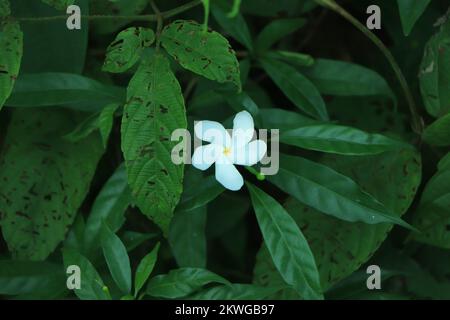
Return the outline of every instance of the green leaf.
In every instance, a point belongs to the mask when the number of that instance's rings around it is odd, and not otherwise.
[[[450,111],[450,106],[448,102],[450,99],[450,19],[441,25],[439,32],[430,39],[425,48],[424,55],[421,65],[419,75],[421,93],[424,104],[428,113],[435,117],[439,117],[446,114]]]
[[[144,49],[151,46],[155,39],[155,35],[152,29],[140,27],[131,27],[120,32],[112,43],[107,47],[106,58],[102,70],[105,71],[115,73],[121,73],[131,68],[139,60]]]
[[[125,247],[119,237],[114,234],[109,228],[105,222],[103,222],[101,232],[101,242],[103,253],[112,276],[122,293],[127,294],[131,293],[131,282],[132,280],[130,263],[126,248]]]
[[[249,184],[247,184],[251,197],[256,216],[266,245],[272,257],[273,261],[284,280],[290,285],[305,299],[323,299],[317,268],[313,255],[306,240],[294,221],[279,203],[261,190]]]
[[[282,190],[291,195],[299,201],[320,211],[346,221],[353,222],[361,221],[370,224],[375,224],[385,222],[394,223],[410,229],[413,228],[393,213],[371,195],[363,191],[360,186],[348,177],[341,174],[330,168],[303,158],[285,155],[280,155],[280,169],[277,175],[267,177],[269,181],[273,183]]]
[[[131,231],[125,231],[121,237],[124,244],[127,249],[128,253],[129,252],[133,250],[146,241],[152,239],[158,238],[160,234],[156,233],[142,233]]]
[[[36,107],[62,105],[75,105],[75,108],[84,109],[77,106],[80,104],[88,104],[89,111],[98,111],[106,105],[112,103],[119,103],[125,100],[125,90],[119,87],[111,86],[102,84],[96,81],[76,74],[58,73],[43,73],[39,74],[27,74],[19,77],[11,97],[7,100],[6,105],[12,107]]]
[[[281,19],[275,20],[270,23],[266,26],[264,28],[256,38],[256,47],[259,52],[265,51],[272,47],[275,43],[279,41],[288,35],[296,31],[302,27],[306,24],[306,20],[301,18],[292,18],[290,19]]]
[[[315,124],[304,126],[280,133],[280,142],[287,144],[300,147],[305,149],[345,155],[364,155],[377,154],[400,148],[411,148],[413,147],[404,142],[392,139],[382,135],[367,133],[358,129],[332,124]]]
[[[10,7],[9,0],[0,0],[0,17],[6,17],[10,15],[11,13]]]
[[[0,22],[0,110],[12,92],[14,85],[18,76],[22,58],[23,50],[23,35],[18,22]]]
[[[177,129],[187,128],[186,114],[183,97],[179,83],[170,69],[168,60],[160,54],[156,54],[148,61],[144,61],[130,83],[128,89],[128,102],[124,110],[122,121],[122,150],[125,158],[129,184],[136,203],[143,213],[159,225],[166,234],[173,215],[173,211],[179,200],[182,192],[183,166],[174,164],[171,159],[171,151],[177,143],[170,140],[172,132]]]
[[[125,221],[124,214],[131,201],[131,195],[128,184],[125,166],[122,163],[116,170],[112,176],[106,181],[96,198],[92,206],[91,211],[86,221],[84,241],[84,247],[87,252],[91,252],[100,245],[100,233],[102,221],[106,222],[113,232],[117,232]]]
[[[116,111],[120,106],[119,104],[113,104],[115,103],[108,105],[104,108],[102,110],[99,115],[98,122],[98,124],[100,132],[102,139],[103,145],[106,149],[108,142],[109,138],[113,125],[114,119],[114,115]]]
[[[135,277],[135,291],[134,295],[136,298],[140,290],[144,285],[148,278],[152,272],[157,260],[157,257],[160,246],[160,243],[158,242],[151,252],[146,255],[141,261],[138,266],[136,270]]]
[[[109,293],[100,276],[94,267],[89,260],[75,250],[67,249],[63,249],[63,255],[64,265],[66,269],[71,265],[75,265],[79,267],[81,272],[81,278],[80,289],[74,289],[75,294],[82,300],[111,300]]]
[[[398,5],[403,29],[405,36],[408,36],[411,32],[415,24],[424,12],[429,4],[430,4],[431,0],[423,0],[419,1],[411,0],[397,0]]]
[[[41,0],[45,3],[59,10],[66,10],[68,6],[74,4],[75,0]]]
[[[98,129],[98,113],[93,113],[85,118],[82,122],[80,122],[78,126],[69,133],[62,137],[68,141],[75,143],[80,141],[92,134],[92,133]]]
[[[262,300],[266,299],[272,295],[272,294],[281,289],[278,287],[266,287],[249,284],[232,284],[230,285],[226,285],[218,286],[201,291],[194,295],[189,297],[190,300]]]
[[[306,126],[318,123],[318,121],[305,116],[299,113],[285,110],[281,109],[269,108],[265,108],[260,110],[261,127],[269,129],[278,129],[282,132],[304,126]]]
[[[413,225],[421,231],[421,233],[412,235],[414,239],[420,242],[425,243],[446,249],[450,249],[450,168],[449,164],[450,154],[448,154],[440,161],[437,172],[428,182],[423,193],[418,207],[414,215]]]
[[[322,287],[325,291],[332,285],[354,272],[374,254],[386,238],[393,225],[388,223],[383,223],[372,225],[360,222],[350,223],[322,213],[293,199],[289,199],[284,206],[297,223],[309,243],[319,270]],[[321,162],[332,167],[355,180],[362,188],[373,195],[398,217],[405,213],[413,201],[421,180],[421,171],[420,154],[416,151],[404,149],[373,156],[345,156],[327,155]],[[254,283],[266,286],[276,286],[283,280],[278,276],[267,250],[263,247],[258,254],[254,274]],[[285,289],[282,294],[289,295]]]
[[[263,59],[261,62],[264,69],[276,84],[291,101],[295,105],[301,110],[317,119],[326,120],[328,119],[328,115],[325,104],[318,91],[311,82],[294,68],[280,61],[272,59]]]
[[[447,114],[437,120],[427,127],[423,133],[423,137],[424,141],[431,145],[436,146],[446,146],[450,145],[450,114]]]
[[[42,300],[43,297],[51,299],[53,295],[56,296],[62,292],[67,291],[66,285],[66,276],[63,272],[61,266],[46,262],[23,261],[5,260],[0,260],[0,294],[5,295],[35,294],[39,294]]]
[[[253,43],[251,35],[247,24],[243,16],[238,12],[234,17],[229,17],[227,12],[230,7],[226,1],[213,1],[212,12],[215,19],[224,30],[240,43],[245,46],[248,50],[253,51]]]
[[[184,183],[184,190],[176,210],[189,211],[200,208],[212,201],[218,196],[226,190],[218,183],[214,176],[203,177],[202,173],[198,170],[190,166],[185,172]],[[195,185],[195,189],[191,187]]]
[[[232,82],[241,90],[240,73],[239,64],[234,52],[231,47],[226,38],[214,31],[204,32],[201,25],[192,21],[188,21],[178,20],[165,27],[161,36],[161,42],[163,46],[167,51],[181,66],[210,80],[214,80],[220,83]]]
[[[183,210],[177,210],[174,215],[169,232],[168,240],[175,258],[179,267],[193,267],[206,268],[206,256],[207,252],[205,232],[207,214],[206,205],[189,211]]]
[[[380,96],[389,98],[396,102],[396,98],[385,79],[376,72],[367,68],[356,64],[334,60],[322,59],[317,59],[311,67],[301,69],[322,94],[340,96]]]
[[[88,19],[81,19],[81,30],[69,30],[65,24],[65,19],[56,19],[45,21],[20,21],[21,28],[24,34],[24,46],[23,57],[21,67],[21,74],[52,72],[59,72],[81,74],[84,69],[88,44],[89,24]],[[61,13],[39,0],[15,0],[11,2],[11,9],[13,17],[27,17],[38,18],[61,15]],[[90,15],[89,6],[91,1],[87,0],[77,0],[76,5],[79,6],[83,15]]]
[[[277,59],[286,62],[295,67],[309,67],[313,65],[314,65],[315,61],[313,57],[309,55],[301,53],[296,52],[277,50],[279,51],[272,51],[265,53],[265,57],[273,59]]]
[[[72,112],[54,109],[35,109],[32,113],[25,109],[17,109],[13,112],[11,122],[6,136],[4,152],[0,158],[0,180],[5,182],[0,185],[0,211],[2,215],[0,222],[5,240],[14,256],[21,259],[44,260],[64,238],[68,226],[72,223],[79,208],[90,188],[90,184],[103,150],[99,136],[95,135],[78,143],[69,143],[61,138],[64,133],[75,124],[79,114]]]
[[[205,269],[197,268],[181,268],[170,271],[168,274],[162,275],[158,275],[150,280],[147,287],[147,294],[151,296],[171,299],[175,299],[184,297],[194,293],[206,285],[211,283],[230,284],[227,280],[216,274]]]

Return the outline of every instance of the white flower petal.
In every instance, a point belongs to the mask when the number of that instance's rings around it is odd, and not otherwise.
[[[233,164],[228,161],[217,161],[215,165],[215,176],[217,181],[222,184],[225,188],[233,191],[237,191],[241,189],[244,183],[243,177],[242,176]]]
[[[206,121],[200,121],[196,123],[194,129],[196,137],[204,141],[216,144],[216,145],[229,146],[231,145],[231,138],[229,134],[225,129],[222,124],[218,122],[205,120]]]
[[[238,113],[235,117],[233,121],[233,146],[234,148],[242,146],[250,142],[254,135],[254,122],[252,117],[249,112],[243,111]]]
[[[221,150],[218,149],[220,149],[218,145],[212,144],[208,144],[210,145],[201,146],[196,149],[192,157],[192,165],[196,168],[203,171],[208,169],[217,159],[220,154]]]
[[[264,141],[260,140],[255,140],[244,146],[233,150],[233,154],[232,159],[233,159],[233,163],[239,165],[252,166],[259,162],[263,158],[267,151],[267,145]]]

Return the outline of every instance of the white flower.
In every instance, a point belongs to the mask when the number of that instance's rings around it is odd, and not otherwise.
[[[201,146],[196,149],[192,158],[192,165],[200,170],[206,170],[215,162],[215,176],[218,182],[222,184],[227,189],[235,191],[240,190],[244,183],[243,178],[234,165],[253,166],[263,158],[267,150],[267,146],[265,142],[261,140],[252,140],[255,132],[253,118],[247,111],[242,111],[236,115],[233,121],[233,128],[231,136],[220,123],[212,121],[201,121],[196,124],[194,129],[196,137],[211,144]]]

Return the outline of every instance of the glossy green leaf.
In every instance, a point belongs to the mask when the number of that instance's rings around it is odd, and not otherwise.
[[[413,148],[406,143],[378,134],[367,133],[358,129],[332,124],[313,124],[286,131],[280,134],[280,141],[283,143],[311,150],[347,155],[364,155],[377,154],[400,148]]]
[[[63,249],[63,255],[64,265],[66,269],[72,265],[79,266],[81,273],[80,289],[74,289],[74,293],[82,300],[110,300],[111,297],[103,281],[95,268],[90,261],[78,252],[74,250],[68,249]]]
[[[440,26],[440,31],[430,39],[425,48],[424,56],[420,68],[419,76],[422,98],[428,113],[435,117],[439,117],[447,114],[450,110],[450,106],[448,102],[450,98],[450,19]]]
[[[104,220],[113,232],[117,232],[125,221],[124,214],[131,201],[131,195],[128,184],[125,166],[121,164],[103,186],[93,203],[91,211],[86,221],[84,241],[84,246],[87,252],[91,252],[95,248],[99,247],[101,237],[100,233],[102,222]]]
[[[317,88],[323,94],[341,96],[382,96],[396,101],[396,98],[385,79],[376,72],[367,68],[353,63],[324,59],[317,59],[311,67],[302,69],[305,75]]]
[[[20,70],[23,51],[23,35],[19,23],[15,22],[4,22],[0,24],[0,111],[12,91]]]
[[[160,243],[158,242],[151,252],[146,255],[141,261],[138,266],[136,270],[135,277],[135,291],[134,296],[136,297],[140,290],[142,288],[152,272],[157,260],[157,257],[160,246]]]
[[[115,73],[120,73],[126,71],[136,64],[140,58],[142,53],[145,48],[150,46],[155,41],[155,35],[152,29],[140,27],[131,27],[120,32],[112,43],[108,47],[106,53],[106,58],[102,70],[105,71]]]
[[[437,120],[427,127],[423,133],[423,137],[424,141],[434,146],[446,146],[450,145],[450,114],[447,114]]]
[[[284,206],[297,223],[309,243],[319,270],[322,286],[326,290],[332,285],[354,272],[374,254],[386,238],[393,225],[386,223],[373,225],[360,222],[350,223],[322,213],[291,198]],[[413,201],[421,181],[421,167],[420,156],[416,151],[404,149],[373,156],[345,156],[327,155],[322,162],[351,177],[366,190],[372,194],[398,217],[405,213]],[[266,248],[263,247],[258,254],[254,274],[254,283],[265,286],[271,286],[278,285],[282,280],[272,262]],[[276,298],[295,298],[286,289],[277,294]]]
[[[314,65],[315,61],[313,57],[309,55],[301,53],[288,51],[278,50],[276,51],[272,51],[265,53],[265,57],[273,59],[277,59],[285,62],[295,67],[309,67],[313,65]]]
[[[279,188],[292,196],[301,202],[314,208],[322,212],[345,221],[354,222],[360,221],[369,224],[375,224],[385,222],[397,224],[409,229],[413,228],[401,219],[371,195],[367,193],[356,183],[350,178],[337,172],[329,167],[319,164],[303,158],[285,155],[280,155],[280,169],[277,175],[267,177],[269,181],[273,183]]]
[[[201,291],[188,298],[191,300],[257,300],[262,300],[266,299],[272,295],[272,294],[281,289],[278,287],[266,287],[249,284],[232,284],[230,285],[226,285],[218,286]]]
[[[205,269],[197,268],[181,268],[179,269],[175,269],[164,275],[158,275],[150,280],[147,287],[147,294],[151,296],[171,299],[175,299],[184,297],[194,293],[206,285],[211,283],[230,284],[227,280],[216,274]]]
[[[307,242],[299,228],[296,226],[295,222],[277,201],[253,185],[247,184],[251,197],[256,216],[266,245],[270,253],[274,263],[283,279],[297,291],[300,295],[306,299],[319,299],[323,298],[316,264],[312,253]]]
[[[218,1],[213,1],[212,12],[215,19],[225,31],[231,35],[235,39],[251,51],[253,50],[253,41],[247,24],[243,16],[238,13],[234,17],[229,17],[227,12],[229,8],[227,1]]]
[[[325,104],[319,92],[311,82],[294,68],[280,61],[272,59],[265,59],[261,61],[263,67],[267,73],[275,83],[291,101],[295,105],[301,110],[311,116],[317,119],[326,120],[328,119],[328,115]]]
[[[125,100],[125,90],[119,87],[106,85],[80,75],[63,73],[43,73],[41,74],[28,74],[20,76],[17,81],[13,92],[11,96],[7,101],[5,105],[12,107],[35,107],[65,105],[76,105],[89,102],[91,111],[99,110],[104,106],[111,103],[119,103]],[[94,106],[92,101],[95,101]]]
[[[265,108],[260,110],[260,115],[262,128],[271,129],[278,129],[282,132],[297,128],[314,124],[318,124],[318,121],[305,116],[299,113],[285,110],[281,109],[271,108]]]
[[[226,39],[220,34],[214,31],[205,32],[200,24],[192,21],[188,21],[178,20],[166,26],[161,36],[161,41],[163,46],[172,57],[183,67],[206,78],[217,81],[220,83],[233,82],[239,89],[241,88],[239,64],[234,52]]]
[[[278,19],[273,21],[266,26],[264,28],[259,34],[256,39],[256,46],[257,50],[261,52],[267,50],[271,47],[276,43],[288,35],[296,31],[302,27],[306,24],[306,20],[301,18],[292,18],[290,19]]]
[[[205,232],[207,213],[206,206],[202,206],[188,211],[184,210],[176,210],[170,226],[168,240],[175,258],[179,267],[193,267],[206,268],[206,256],[207,252]]]
[[[407,36],[410,34],[415,24],[424,12],[432,0],[422,0],[418,1],[412,0],[397,0],[398,5],[404,34]]]
[[[75,125],[78,113],[54,109],[41,108],[30,112],[26,109],[18,109],[14,110],[5,141],[5,148],[0,160],[0,180],[6,182],[0,185],[1,200],[0,205],[2,232],[10,250],[14,256],[21,259],[44,260],[64,238],[68,227],[73,221],[77,212],[90,188],[91,180],[103,151],[99,135],[94,135],[77,143],[71,143],[63,140],[62,135]]]
[[[63,138],[70,142],[76,143],[92,134],[92,133],[98,129],[98,113],[93,113],[85,118],[82,122],[80,122],[78,126],[69,133],[63,136]]]
[[[131,270],[130,263],[126,248],[118,236],[115,235],[110,229],[104,221],[101,228],[101,242],[103,253],[112,276],[115,282],[124,294],[129,294],[131,291]]]
[[[171,159],[171,151],[176,144],[170,140],[173,130],[187,128],[185,109],[183,97],[179,83],[170,69],[168,60],[160,54],[155,54],[150,60],[143,63],[131,81],[128,88],[128,102],[125,107],[122,122],[122,150],[125,158],[129,184],[136,203],[143,213],[158,224],[166,234],[174,211],[182,193],[183,165],[175,165]]]

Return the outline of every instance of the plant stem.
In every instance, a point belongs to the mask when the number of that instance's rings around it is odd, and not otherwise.
[[[152,8],[155,13],[157,20],[156,40],[156,49],[158,52],[160,45],[160,38],[163,26],[163,17],[161,13],[154,0],[150,0],[150,3]]]
[[[333,0],[314,0],[319,4],[328,8],[336,12],[352,24],[363,33],[379,48],[386,58],[391,66],[401,86],[409,107],[412,118],[412,127],[415,132],[419,134],[423,133],[424,126],[423,121],[418,111],[412,94],[407,81],[400,67],[392,54],[389,50],[379,38],[348,12]]]
[[[151,14],[147,15],[82,15],[81,18],[92,21],[95,20],[123,20],[146,21],[157,21],[158,18],[156,14]],[[161,13],[163,18],[170,18],[193,8],[201,4],[201,0],[194,0],[190,2],[173,9]],[[13,18],[17,21],[24,22],[42,22],[58,20],[64,20],[68,18],[68,15],[56,15],[58,16],[36,17],[19,17]]]

